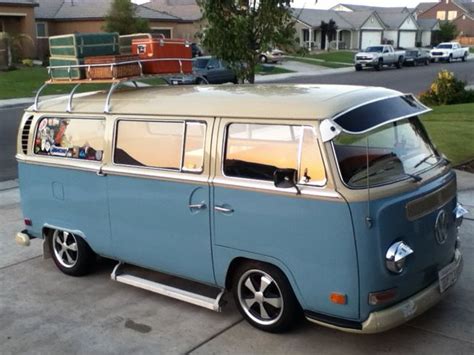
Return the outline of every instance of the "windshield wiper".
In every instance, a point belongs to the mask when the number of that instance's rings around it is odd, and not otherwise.
[[[435,157],[435,154],[431,153],[431,154],[427,156],[420,161],[416,164],[415,163],[414,168],[417,168],[418,167],[432,157]],[[431,165],[433,165],[432,163]]]
[[[406,176],[411,177],[414,181],[415,182],[419,182],[423,179],[419,175],[407,173],[402,173]]]

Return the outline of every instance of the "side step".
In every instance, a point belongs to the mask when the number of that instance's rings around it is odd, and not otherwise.
[[[120,269],[124,264],[120,261],[115,267],[111,275],[112,280],[147,290],[159,294],[183,301],[189,303],[209,309],[217,312],[221,312],[222,298],[225,291],[224,289],[220,290],[219,294],[214,298],[209,297],[182,289],[133,275],[124,273]]]

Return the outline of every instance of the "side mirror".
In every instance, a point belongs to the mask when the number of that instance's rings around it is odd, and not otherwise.
[[[216,67],[213,65],[208,65],[207,68],[208,70],[213,69]]]
[[[274,180],[274,183],[275,187],[280,188],[296,188],[297,192],[297,194],[301,194],[301,192],[297,185],[297,170],[295,169],[276,169],[273,176]]]

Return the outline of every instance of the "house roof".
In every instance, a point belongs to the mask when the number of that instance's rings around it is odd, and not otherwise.
[[[0,0],[0,5],[4,5],[23,6],[38,6],[38,5],[35,0]]]
[[[436,19],[417,19],[418,26],[423,30],[430,30],[434,28],[439,21]]]
[[[472,15],[474,11],[474,2],[470,0],[456,0],[458,1],[454,1],[457,5],[465,9],[468,13]]]
[[[167,13],[180,18],[186,21],[194,21],[202,19],[202,13],[199,6],[195,0],[149,0],[149,2],[145,3],[144,6],[156,10]]]
[[[410,13],[391,13],[381,12],[383,13],[378,13],[379,16],[384,23],[387,27],[387,29],[391,29],[395,30],[399,28],[406,20],[408,17],[412,17]]]
[[[354,27],[351,23],[347,21],[342,17],[342,13],[337,11],[329,10],[308,9],[304,8],[292,8],[293,17],[306,24],[314,28],[320,27],[322,21],[327,23],[331,20],[334,20],[339,29],[353,29]]]
[[[422,2],[418,4],[415,9],[415,12],[419,14],[424,12],[428,10],[438,4],[440,2]]]
[[[108,13],[113,0],[76,0],[72,1],[68,0],[40,0],[39,6],[35,11],[36,19],[65,20],[78,20],[104,18]],[[172,15],[154,10],[144,6],[137,6],[137,16],[150,20],[162,20],[179,21],[180,19]]]
[[[354,12],[341,12],[339,13],[345,20],[351,24],[353,28],[358,29],[364,25],[366,23],[370,16],[374,15],[376,18],[380,19],[380,18],[375,11],[356,11]],[[381,20],[381,25],[384,26],[384,24]]]
[[[337,5],[341,5],[354,11],[377,11],[378,13],[385,12],[394,13],[409,12],[408,8],[404,7],[382,7],[376,6],[358,5],[341,3]]]

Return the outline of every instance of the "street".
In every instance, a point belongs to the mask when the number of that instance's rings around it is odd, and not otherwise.
[[[426,90],[427,90],[439,71],[445,69],[453,72],[458,79],[465,81],[470,85],[474,85],[474,59],[467,62],[455,62],[450,64],[442,63],[432,63],[428,66],[404,67],[402,69],[386,68],[379,72],[372,69],[365,69],[360,72],[351,71],[347,73],[312,76],[310,75],[279,80],[273,80],[274,83],[293,83],[316,84],[345,84],[354,85],[381,86],[407,93],[412,93],[417,95]]]

